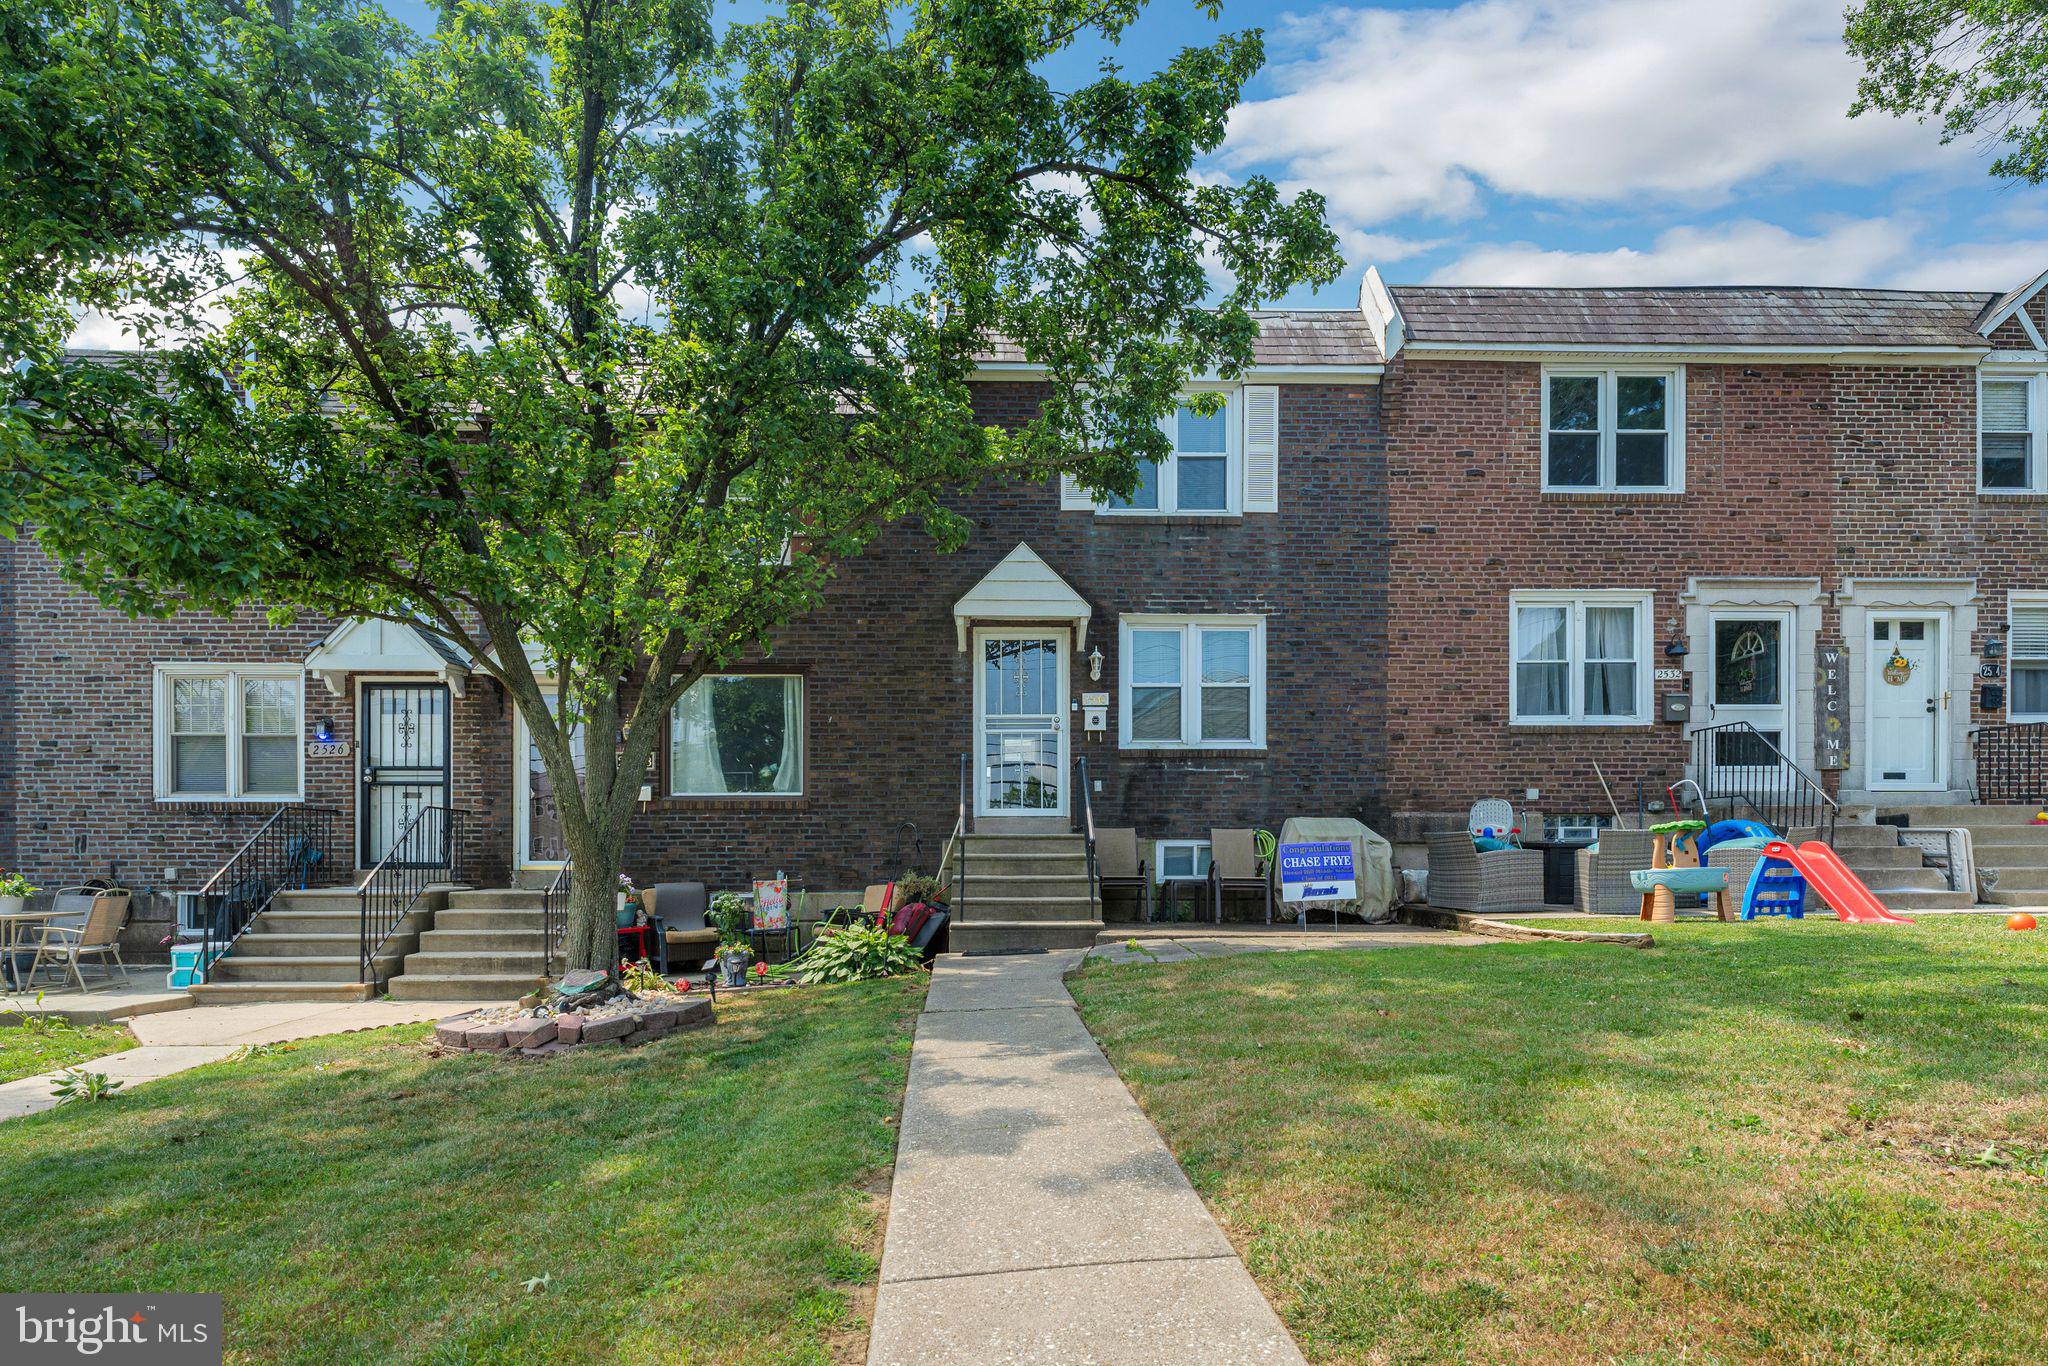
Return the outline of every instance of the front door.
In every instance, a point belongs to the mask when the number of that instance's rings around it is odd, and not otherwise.
[[[1068,665],[1064,632],[983,631],[976,634],[975,752],[978,757],[977,813],[984,816],[1027,815],[1059,816],[1066,813]]]
[[[406,683],[364,683],[360,695],[362,770],[360,812],[360,867],[373,869],[386,855],[422,808],[449,805],[450,717],[449,689],[443,684]]]
[[[1790,667],[1791,619],[1789,613],[1749,611],[1714,615],[1711,620],[1710,725],[1718,727],[1746,721],[1757,733],[1756,737],[1740,731],[1718,733],[1711,760],[1716,768],[1775,767],[1778,761],[1771,748],[1789,759],[1793,757]]]
[[[523,716],[516,716],[517,751],[524,756],[524,762],[516,776],[515,802],[516,848],[519,867],[558,867],[567,860],[567,848],[563,835],[559,798]],[[584,775],[585,757],[583,727],[579,724],[572,728],[569,741],[578,780]],[[555,694],[547,693],[551,709],[557,704]]]
[[[1941,731],[1944,695],[1940,640],[1941,620],[1933,616],[1873,615],[1870,627],[1866,754],[1868,758],[1869,786],[1874,789],[1935,789],[1943,786]]]

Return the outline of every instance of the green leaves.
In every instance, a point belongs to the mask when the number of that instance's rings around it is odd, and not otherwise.
[[[1850,52],[1865,64],[1852,116],[1873,110],[1940,122],[1942,142],[1976,136],[2005,149],[1991,166],[1992,174],[2037,185],[2048,177],[2048,17],[2037,0],[1866,0],[1848,10],[1845,37]]]

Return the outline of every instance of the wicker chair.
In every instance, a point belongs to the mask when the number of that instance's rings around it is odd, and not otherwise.
[[[1578,908],[1583,914],[1639,915],[1642,894],[1634,888],[1630,873],[1651,867],[1654,837],[1649,831],[1610,827],[1601,831],[1598,846],[1578,850],[1576,874]]]
[[[1427,837],[1429,848],[1428,902],[1431,906],[1486,914],[1537,911],[1543,908],[1543,856],[1541,851],[1512,848],[1480,852],[1467,831],[1431,832]]]

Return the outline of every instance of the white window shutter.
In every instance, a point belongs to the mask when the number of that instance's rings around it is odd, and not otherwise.
[[[1060,510],[1093,511],[1096,505],[1094,498],[1080,483],[1076,477],[1070,474],[1063,474],[1059,476]]]
[[[1270,385],[1246,386],[1243,392],[1243,421],[1244,507],[1245,512],[1276,512],[1278,505],[1279,448],[1279,387]]]

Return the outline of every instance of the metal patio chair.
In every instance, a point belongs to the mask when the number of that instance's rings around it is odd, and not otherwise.
[[[97,958],[104,978],[111,983],[113,967],[120,968],[123,983],[129,980],[128,971],[120,953],[118,938],[127,921],[132,897],[126,889],[98,889],[70,888],[57,893],[60,907],[65,897],[90,898],[82,926],[53,921],[42,926],[34,957],[27,972],[27,982],[32,984],[46,959],[59,968],[60,983],[67,968],[83,993],[91,990],[82,974],[81,962],[88,957]]]
[[[1096,856],[1098,880],[1106,907],[1110,891],[1131,891],[1136,895],[1138,921],[1150,921],[1150,868],[1140,854],[1141,845],[1135,828],[1098,828],[1096,835]]]

